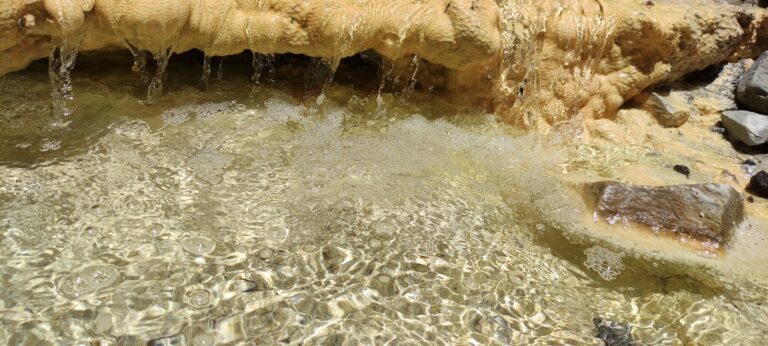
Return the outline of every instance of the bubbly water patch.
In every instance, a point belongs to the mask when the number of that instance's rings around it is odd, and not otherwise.
[[[208,238],[202,237],[192,237],[186,239],[182,241],[182,247],[187,251],[193,254],[198,255],[206,255],[211,253],[215,249],[216,243],[212,240]]]
[[[161,118],[164,124],[172,126],[181,124],[185,122],[195,115],[202,119],[209,118],[217,115],[223,113],[239,112],[245,109],[243,105],[238,103],[235,101],[226,101],[224,102],[210,102],[199,104],[189,104],[182,106],[173,108],[166,111],[161,114]]]
[[[602,278],[607,281],[613,281],[625,268],[625,267],[622,261],[623,253],[616,253],[599,246],[592,246],[583,252],[588,256],[584,264],[586,267],[596,272]]]
[[[61,147],[61,141],[55,140],[46,140],[41,144],[40,149],[41,152],[55,151],[60,149]]]
[[[119,273],[116,267],[108,265],[94,265],[85,268],[78,272],[70,274],[64,277],[59,281],[58,288],[59,292],[64,295],[71,298],[78,298],[82,296],[108,287],[115,283],[119,277]]]
[[[285,100],[274,98],[269,100],[265,103],[266,108],[264,113],[266,118],[278,123],[284,123],[290,121],[295,121],[300,123],[304,121],[302,114],[306,111],[303,106],[291,103]]]
[[[117,124],[113,127],[113,131],[118,135],[135,139],[148,134],[150,131],[149,123],[148,125],[145,121],[139,120],[132,120]]]

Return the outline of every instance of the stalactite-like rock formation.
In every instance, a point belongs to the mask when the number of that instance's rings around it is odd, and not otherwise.
[[[197,48],[211,56],[225,56],[248,50],[261,54],[295,53],[320,58],[332,68],[341,58],[372,50],[391,61],[410,59],[415,55],[431,64],[420,70],[418,81],[423,87],[438,86],[458,103],[492,105],[505,120],[527,127],[546,127],[569,119],[611,117],[622,104],[646,89],[722,61],[756,56],[768,47],[768,22],[765,9],[751,5],[735,5],[713,0],[667,1],[613,0],[510,0],[495,2],[491,0],[399,0],[395,1],[291,0],[168,0],[13,0],[0,3],[0,74],[25,68],[31,61],[49,56],[53,64],[74,50],[95,50],[129,46],[139,60],[150,55],[163,65],[169,54]],[[150,83],[149,99],[162,87],[162,68]]]

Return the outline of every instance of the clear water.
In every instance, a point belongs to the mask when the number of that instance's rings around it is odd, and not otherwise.
[[[250,344],[602,344],[592,319],[598,317],[630,324],[637,344],[765,344],[768,310],[757,302],[738,302],[677,277],[653,276],[633,269],[631,261],[611,266],[616,279],[608,282],[592,269],[611,265],[617,256],[610,252],[603,261],[586,256],[607,252],[562,238],[557,227],[568,227],[581,214],[565,199],[558,178],[566,162],[579,162],[582,149],[514,132],[480,111],[457,109],[416,93],[405,100],[385,93],[381,107],[375,94],[359,93],[352,85],[332,85],[322,106],[303,106],[285,86],[252,86],[249,72],[234,70],[202,92],[196,88],[198,72],[171,71],[170,91],[150,108],[138,102],[128,61],[88,60],[86,55],[75,70],[76,108],[67,129],[50,130],[50,85],[42,65],[0,79],[0,163],[0,344],[79,344],[96,343],[177,345]],[[600,162],[587,168],[599,172]]]

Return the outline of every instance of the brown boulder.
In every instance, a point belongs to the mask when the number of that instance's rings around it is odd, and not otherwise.
[[[659,230],[672,232],[702,241],[724,244],[730,239],[733,230],[743,219],[743,201],[739,192],[729,186],[720,184],[701,184],[654,187],[632,185],[616,182],[604,181],[589,184],[586,189],[589,202],[593,204],[596,215],[611,223],[620,222],[632,222],[649,226]]]

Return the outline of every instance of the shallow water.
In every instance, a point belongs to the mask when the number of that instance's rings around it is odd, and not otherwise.
[[[768,311],[757,303],[735,301],[682,278],[645,274],[607,250],[569,241],[558,230],[578,222],[580,213],[567,198],[557,177],[564,170],[587,170],[598,176],[617,160],[633,160],[629,154],[586,164],[596,152],[518,133],[479,111],[457,109],[415,94],[405,99],[386,94],[380,107],[376,95],[357,94],[350,85],[332,86],[323,105],[307,107],[279,88],[253,87],[246,72],[215,83],[204,93],[190,80],[179,76],[159,103],[147,108],[136,100],[128,71],[90,69],[74,70],[76,110],[67,129],[50,130],[49,86],[43,69],[35,68],[0,79],[2,104],[0,162],[0,342],[4,344],[65,344],[103,341],[124,344],[301,344],[601,344],[593,318],[631,324],[633,340],[641,344],[764,344]]]

